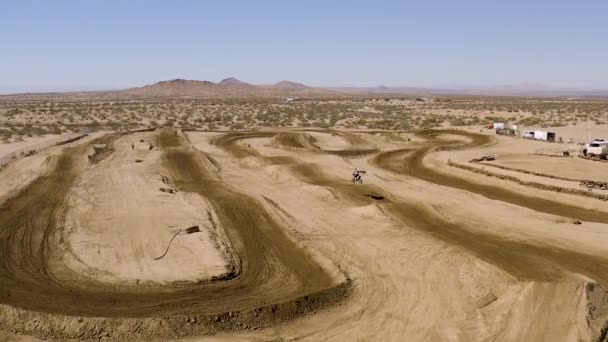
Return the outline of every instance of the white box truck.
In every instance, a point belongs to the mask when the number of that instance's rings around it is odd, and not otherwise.
[[[533,137],[535,140],[550,141],[555,141],[556,135],[554,132],[540,131],[534,131],[533,133]]]

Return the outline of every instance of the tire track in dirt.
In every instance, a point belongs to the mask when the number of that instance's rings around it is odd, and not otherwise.
[[[311,257],[287,237],[280,226],[266,211],[262,205],[253,198],[227,187],[201,166],[200,156],[195,152],[171,151],[164,156],[164,162],[175,185],[181,190],[200,194],[210,201],[238,255],[240,264],[233,279],[215,286],[214,292],[208,295],[219,302],[206,301],[206,307],[221,306],[231,310],[248,309],[293,299],[335,286],[332,279]]]
[[[580,273],[600,282],[608,288],[608,259],[555,247],[536,245],[505,239],[494,235],[471,231],[456,223],[449,222],[427,208],[406,203],[392,203],[385,206],[387,212],[410,227],[423,231],[447,243],[461,247],[471,252],[479,258],[494,264],[520,280],[555,281],[562,279],[568,274]],[[490,137],[472,133],[449,131],[423,131],[416,135],[427,138],[433,146],[427,146],[416,149],[405,149],[383,152],[378,155],[371,161],[376,165],[387,170],[421,179],[436,184],[479,194],[488,198],[529,208],[536,211],[561,216],[565,216],[603,223],[608,223],[608,213],[590,210],[553,201],[521,194],[501,188],[477,183],[439,172],[423,165],[423,158],[434,149],[457,150],[487,145],[493,142]],[[441,141],[434,138],[442,134],[455,134],[470,138],[468,143]]]
[[[390,202],[390,196],[377,186],[368,184],[356,186],[342,180],[326,174],[321,171],[322,167],[316,164],[303,162],[297,158],[289,156],[264,156],[254,149],[246,147],[237,143],[238,141],[255,138],[274,138],[287,137],[288,143],[280,146],[289,149],[294,148],[293,141],[308,141],[308,138],[299,136],[306,131],[275,132],[265,131],[228,133],[213,139],[213,143],[223,148],[237,158],[252,157],[257,157],[269,165],[286,165],[291,173],[306,183],[322,186],[332,193],[336,197],[346,200],[356,205],[368,205],[374,203],[381,203]],[[309,130],[329,134],[338,134],[345,137],[350,143],[363,148],[359,149],[355,148],[343,150],[325,150],[318,148],[311,151],[347,157],[359,156],[377,152],[379,150],[364,147],[364,140],[349,132],[340,132],[328,130]],[[375,200],[372,196],[379,198]]]
[[[288,167],[291,172],[306,183],[322,186],[339,198],[345,199],[356,205],[368,205],[374,203],[388,215],[410,227],[425,232],[446,243],[463,248],[479,258],[497,266],[520,280],[555,281],[571,278],[571,273],[581,273],[608,285],[608,268],[597,268],[597,264],[608,265],[608,259],[553,247],[538,246],[516,241],[506,240],[494,235],[471,231],[460,225],[446,220],[432,210],[423,206],[396,201],[395,196],[374,185],[353,186],[322,172],[319,165],[295,161]],[[493,141],[490,137],[457,131],[424,131],[417,134],[428,139],[433,146],[424,146],[417,149],[411,148],[379,153],[372,162],[379,167],[443,185],[461,184],[459,177],[447,176],[450,182],[438,182],[436,177],[444,175],[423,166],[422,158],[435,148],[454,149],[463,149],[491,144]],[[445,134],[460,135],[469,138],[470,142],[451,141],[436,138]],[[232,136],[231,143],[222,146],[232,151],[234,141],[248,138],[248,134],[241,134],[237,137]],[[365,195],[372,193],[385,197],[383,201],[375,201]],[[513,198],[520,199],[536,198],[508,191]],[[559,203],[540,199],[550,207]],[[585,209],[569,206],[569,213]],[[608,223],[608,214],[592,211],[607,218],[603,222]],[[559,215],[564,212],[562,207],[552,213]],[[526,202],[515,202],[514,204],[525,205]],[[256,151],[256,157],[265,158]],[[493,198],[501,200],[500,193]],[[471,182],[475,190],[477,184]]]
[[[240,261],[238,267],[221,279],[197,283],[178,282],[165,285],[123,285],[103,283],[70,270],[61,260],[63,250],[60,221],[65,209],[66,196],[81,170],[80,163],[93,143],[111,144],[113,137],[108,137],[85,145],[67,149],[59,156],[55,167],[48,175],[39,178],[0,208],[0,303],[16,308],[0,307],[0,327],[9,327],[14,332],[54,338],[84,338],[113,337],[120,340],[133,336],[159,339],[262,327],[311,313],[342,301],[350,291],[350,280],[338,284],[304,250],[289,239],[275,220],[257,201],[213,181],[213,174],[205,168],[198,152],[172,151],[164,153],[164,162],[175,183],[183,190],[201,193],[211,201],[228,233]],[[33,325],[22,321],[24,316],[39,323]],[[177,147],[182,143],[169,140],[167,144]]]
[[[218,145],[227,150],[235,157],[240,158],[251,156],[259,157],[273,164],[282,163],[292,163],[295,161],[290,157],[277,157],[263,156],[253,149],[238,144],[238,141],[247,139],[258,138],[275,138],[277,147],[294,149],[311,152],[335,155],[343,157],[355,157],[377,153],[379,149],[368,146],[365,140],[352,133],[340,131],[307,129],[308,130],[288,131],[256,131],[227,133],[217,137],[212,140],[212,144]],[[305,134],[305,132],[314,132],[338,135],[344,138],[353,148],[349,149],[333,150],[326,150],[314,145],[314,137]]]
[[[57,275],[52,270],[57,250],[55,243],[58,227],[56,222],[63,213],[64,203],[68,191],[78,177],[75,171],[78,161],[75,156],[83,157],[89,147],[95,143],[111,143],[114,137],[107,137],[82,146],[66,148],[64,153],[57,157],[54,167],[48,174],[39,177],[16,196],[2,205],[0,212],[0,302],[32,309],[58,305],[53,303],[57,291],[70,291],[70,283],[63,285],[58,283]]]
[[[406,226],[426,234],[446,244],[460,249],[506,272],[519,281],[548,282],[584,282],[577,274],[586,276],[601,284],[604,288],[608,288],[608,258],[601,257],[547,245],[529,243],[508,239],[495,235],[471,230],[461,223],[449,221],[429,207],[413,203],[399,202],[396,197],[378,187],[373,187],[373,191],[390,199],[383,203],[362,200],[366,187],[343,184],[337,179],[320,171],[319,165],[297,162],[289,166],[289,170],[303,181],[312,184],[322,186],[338,197],[346,198],[355,204],[365,205],[374,202],[383,213]],[[380,153],[373,162],[379,166],[389,170],[412,176],[424,175],[421,179],[436,179],[428,176],[427,169],[422,164],[422,158],[435,148],[460,149],[475,147],[492,143],[492,139],[484,136],[462,134],[450,131],[433,131],[418,133],[428,138],[433,145]],[[590,311],[595,306],[603,307],[608,294],[600,285],[601,297],[590,299]],[[459,134],[470,138],[469,142],[452,141],[436,138],[443,134]],[[594,335],[601,335],[601,331],[591,328]],[[607,318],[603,316],[595,319],[602,322]],[[586,288],[593,288],[594,284],[588,284]],[[244,135],[238,139],[246,139]],[[264,157],[256,152],[256,156]]]
[[[535,245],[523,242],[505,239],[495,235],[471,231],[461,224],[448,221],[442,218],[430,208],[404,203],[391,203],[382,207],[385,212],[410,227],[428,234],[450,245],[460,247],[474,255],[478,258],[496,266],[510,274],[520,281],[560,281],[573,279],[572,274],[582,274],[601,283],[608,288],[608,259],[552,246]]]
[[[437,171],[424,165],[423,160],[426,155],[435,150],[459,150],[487,145],[493,142],[491,137],[478,134],[459,131],[443,130],[445,131],[426,131],[418,132],[417,136],[429,139],[430,145],[415,150],[409,149],[396,150],[380,153],[373,159],[373,163],[382,168],[398,173],[414,177],[435,184],[463,190],[478,194],[488,198],[528,208],[539,212],[591,222],[608,223],[608,213],[578,207],[543,198],[525,195],[514,191],[495,186],[482,184],[471,181],[449,174]],[[452,142],[435,138],[442,134],[450,134],[463,136],[471,139],[469,143]]]

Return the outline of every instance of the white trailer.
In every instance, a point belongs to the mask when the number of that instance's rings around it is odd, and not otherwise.
[[[533,133],[533,137],[535,140],[550,141],[555,141],[556,136],[554,132],[540,131],[534,131]]]
[[[505,127],[505,123],[495,122],[497,123],[493,123],[493,129],[504,129]]]
[[[534,139],[537,140],[547,140],[547,133],[549,132],[543,131],[534,131],[533,134]]]

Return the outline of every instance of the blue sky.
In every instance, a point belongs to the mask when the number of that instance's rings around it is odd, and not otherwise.
[[[298,1],[19,1],[1,0],[0,12],[0,93],[29,91],[110,89],[141,85],[172,78],[183,78],[216,81],[232,76],[251,83],[272,83],[285,79],[318,86],[480,86],[536,82],[556,87],[608,89],[608,1],[492,1],[318,1],[314,0]]]

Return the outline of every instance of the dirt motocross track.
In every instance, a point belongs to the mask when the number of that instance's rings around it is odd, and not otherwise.
[[[603,340],[608,324],[608,293],[601,288],[608,286],[608,257],[555,245],[502,236],[499,232],[474,229],[457,217],[450,219],[433,208],[450,203],[428,199],[416,203],[401,188],[416,193],[443,193],[443,187],[543,213],[608,224],[608,213],[520,193],[500,187],[474,182],[427,167],[423,160],[437,149],[469,149],[494,143],[488,136],[460,131],[418,131],[420,142],[396,149],[379,146],[364,134],[321,130],[242,132],[203,138],[199,146],[180,131],[160,128],[150,139],[162,155],[159,171],[167,175],[171,185],[182,192],[197,194],[208,200],[230,242],[233,256],[225,274],[204,281],[133,285],[102,282],[68,268],[61,258],[67,249],[62,225],[68,195],[79,176],[89,168],[104,167],[104,162],[87,166],[86,154],[94,143],[114,144],[116,135],[66,149],[54,159],[49,171],[0,206],[0,301],[5,305],[0,312],[0,328],[16,333],[61,339],[128,339],[159,340],[222,333],[227,340],[240,337],[235,331],[245,331],[242,339],[366,340],[400,338],[472,340],[534,340],[548,337],[545,324],[560,319],[571,324],[555,333],[566,340],[575,335],[580,339]],[[432,325],[427,326],[408,316],[423,309],[439,323],[449,305],[456,305],[449,310],[463,328],[459,333]],[[356,186],[336,173],[351,169],[354,163],[376,173],[374,181]],[[529,319],[539,328],[524,329],[517,325],[517,311],[510,311],[519,302],[539,306]],[[551,312],[545,309],[565,293],[572,296],[574,309],[559,317],[539,318]],[[481,301],[461,298],[463,289],[478,291],[476,283],[493,288]],[[461,284],[450,287],[450,281],[411,281],[419,271],[434,279],[435,272]],[[440,310],[424,308],[436,293],[448,300]],[[467,273],[450,274],[449,259],[468,265]],[[341,138],[349,148],[336,149],[326,147]],[[244,169],[257,182],[238,181]],[[428,256],[437,264],[427,268],[423,261]],[[327,215],[326,222],[317,221],[315,213]],[[333,262],[320,261],[318,253],[328,256]],[[321,205],[306,206],[309,200],[318,200]],[[536,295],[528,295],[528,284],[534,287]],[[416,243],[425,243],[420,251],[416,253]],[[433,257],[429,253],[438,248],[441,252]],[[470,205],[484,202],[476,197]],[[257,334],[253,330],[272,327]],[[316,243],[315,253],[307,247]]]
[[[2,250],[1,261],[1,299],[3,303],[29,310],[55,314],[110,317],[147,317],[180,316],[175,320],[168,318],[166,324],[170,325],[176,321],[182,322],[185,314],[206,324],[209,319],[212,324],[194,329],[204,333],[231,328],[237,324],[264,326],[269,321],[279,321],[304,314],[342,300],[348,293],[349,282],[337,283],[299,247],[286,237],[278,223],[253,199],[225,187],[205,170],[203,158],[196,152],[172,151],[165,154],[164,163],[172,179],[180,190],[203,193],[211,202],[231,240],[237,259],[231,270],[223,276],[201,284],[178,284],[160,287],[150,286],[125,287],[106,284],[76,274],[62,265],[59,236],[60,230],[56,223],[61,214],[67,192],[77,176],[78,164],[88,146],[67,149],[60,157],[49,175],[41,177],[2,207],[0,221]],[[160,147],[179,147],[181,139],[162,130],[159,134]],[[154,337],[171,336],[171,331],[150,331]],[[112,143],[110,138],[94,143]],[[68,337],[71,331],[63,331]]]

